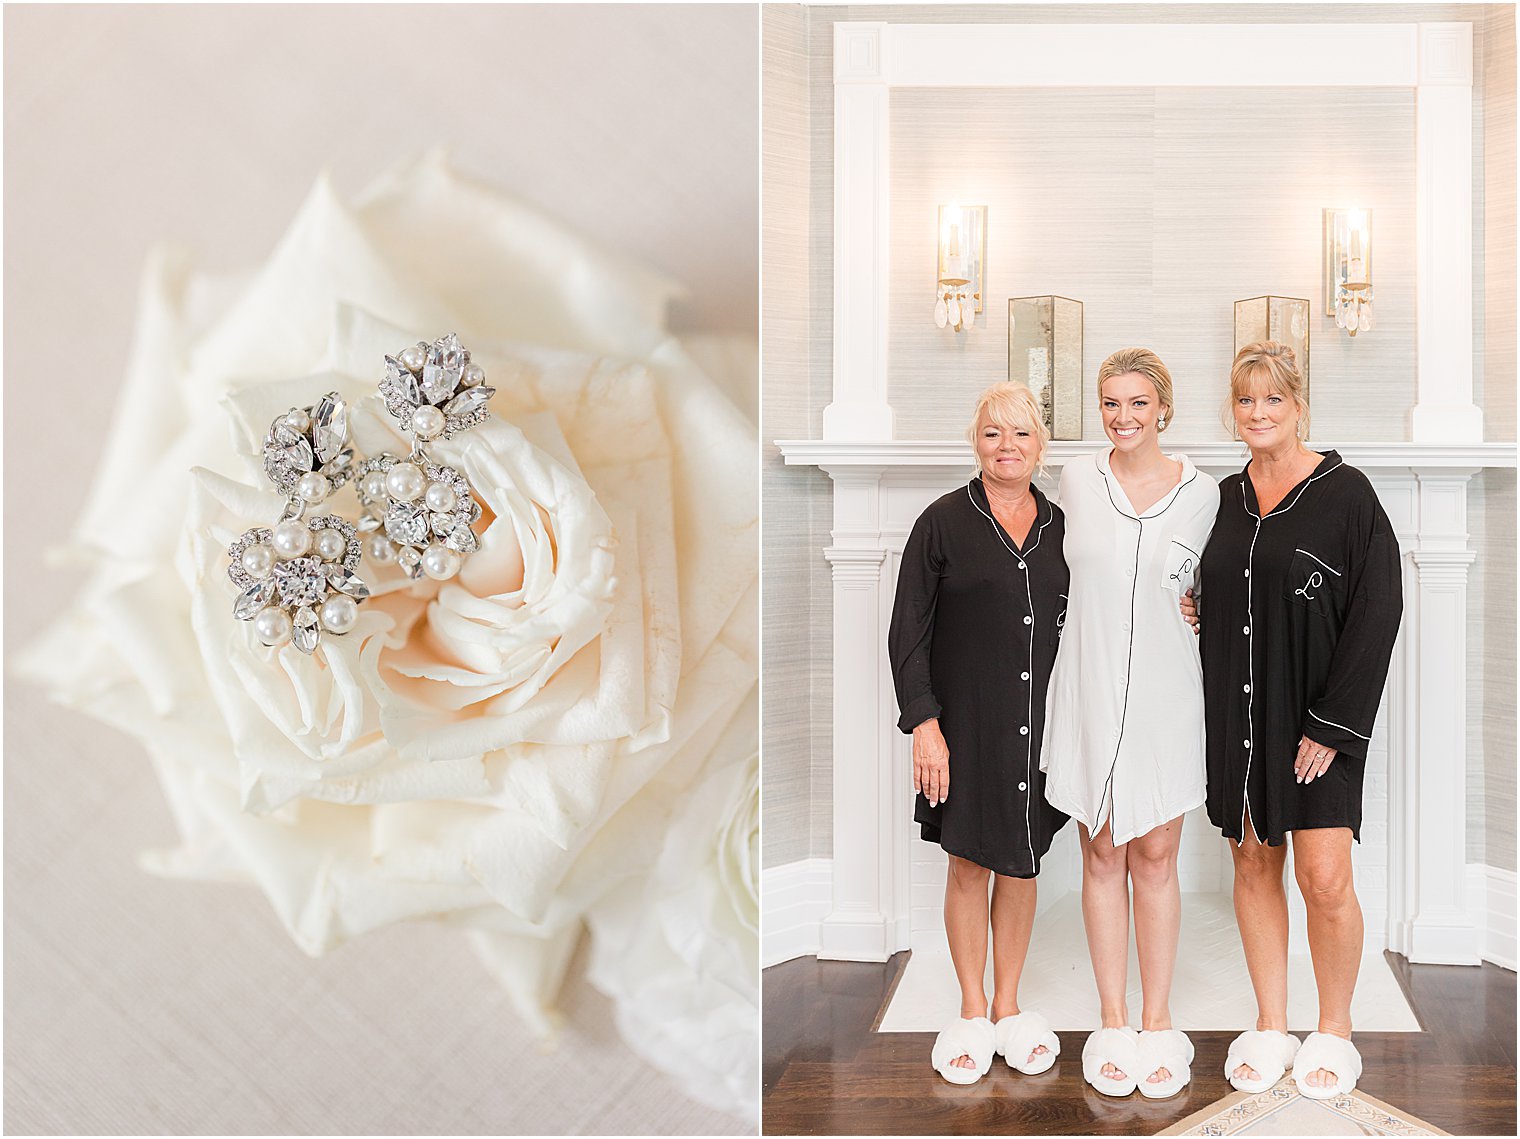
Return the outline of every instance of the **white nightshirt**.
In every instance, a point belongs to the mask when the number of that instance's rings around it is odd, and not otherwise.
[[[1041,758],[1048,801],[1096,834],[1111,819],[1113,844],[1121,845],[1205,802],[1205,748],[1202,675],[1198,644],[1178,608],[1179,595],[1195,584],[1199,562],[1219,509],[1216,480],[1197,470],[1186,456],[1170,456],[1183,466],[1178,484],[1142,514],[1135,512],[1104,451],[1067,462],[1060,477],[1059,503],[1066,516],[1064,552],[1071,576],[1066,618],[1050,684]]]

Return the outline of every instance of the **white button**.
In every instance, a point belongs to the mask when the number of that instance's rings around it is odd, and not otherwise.
[[[1027,735],[1029,730],[1027,725],[1020,727],[1020,735]]]
[[[1022,792],[1027,790],[1027,784],[1022,781],[1018,785],[1018,790]]]
[[[1121,631],[1129,631],[1130,626],[1128,622],[1126,622],[1121,625]]]
[[[1251,745],[1251,741],[1248,739],[1243,741],[1245,748],[1249,749]]]
[[[1017,568],[1021,571],[1025,569],[1025,564],[1022,562],[1017,562]]]
[[[1021,680],[1028,681],[1031,675],[1026,671],[1021,673]]]
[[[1243,629],[1243,634],[1250,635],[1250,627],[1246,625]],[[1028,620],[1026,617],[1026,624]]]
[[[1023,623],[1027,625],[1032,624],[1032,616],[1025,616],[1023,619]]]
[[[1132,566],[1130,567],[1126,567],[1125,571],[1126,577],[1133,576],[1134,570]]]
[[[1250,685],[1246,683],[1243,687],[1243,692],[1250,693]]]
[[[1247,579],[1251,575],[1248,567],[1244,572],[1244,575]]]

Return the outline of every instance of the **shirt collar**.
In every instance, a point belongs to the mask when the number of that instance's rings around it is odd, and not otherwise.
[[[1031,479],[1030,488],[1037,504],[1037,513],[1034,525],[1036,529],[1048,523],[1053,515],[1053,508],[1048,499],[1035,483]],[[974,501],[982,508],[990,513],[991,509],[981,475],[977,475],[970,480],[969,489]]]
[[[1179,493],[1196,476],[1196,468],[1188,456],[1184,454],[1168,454],[1164,457],[1181,464],[1181,471],[1177,482],[1162,498],[1138,515],[1130,513],[1132,506],[1117,477],[1112,471],[1110,464],[1111,446],[1097,453],[1096,464],[1108,487],[1110,497],[1116,509],[1130,518],[1148,518],[1160,513],[1169,507]]]
[[[1295,489],[1333,471],[1345,462],[1335,449],[1317,452],[1324,458],[1308,476],[1287,493],[1282,501],[1268,515],[1275,513],[1279,507],[1296,499]],[[1254,517],[1260,517],[1254,485],[1249,474],[1250,459],[1241,470],[1241,478],[1245,508]]]

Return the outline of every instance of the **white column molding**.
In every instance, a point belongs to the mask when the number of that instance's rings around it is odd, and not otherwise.
[[[1473,402],[1472,319],[1472,26],[1467,23],[1427,23],[1419,25],[1420,51],[1416,107],[1416,230],[1417,402],[1411,418],[1412,439],[1417,442],[1469,442],[1483,439],[1482,411]]]
[[[882,62],[888,25],[880,23],[840,23],[835,25],[833,289],[833,400],[823,413],[823,430],[825,439],[890,439],[893,434],[893,415],[887,397],[887,315],[889,267],[889,90]]]
[[[884,639],[880,626],[882,570],[887,556],[878,531],[880,469],[854,468],[829,472],[834,486],[833,544],[822,552],[833,571],[833,880],[831,909],[820,925],[819,956],[839,960],[883,961],[895,951],[893,862],[888,847],[891,828],[890,781],[881,757],[896,718],[888,688],[884,694],[879,678],[886,669]]]
[[[1468,568],[1477,555],[1468,547],[1466,485],[1475,470],[1415,471],[1418,487],[1419,542],[1409,558],[1415,568],[1413,612],[1406,615],[1405,634],[1413,649],[1413,731],[1409,761],[1404,768],[1405,803],[1402,884],[1407,917],[1397,938],[1410,960],[1429,963],[1478,964],[1481,930],[1467,896],[1465,779],[1466,761],[1466,632]]]

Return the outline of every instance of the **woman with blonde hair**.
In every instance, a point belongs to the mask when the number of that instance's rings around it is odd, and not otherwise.
[[[1098,371],[1098,398],[1109,449],[1065,464],[1058,496],[1067,521],[1065,550],[1071,577],[1069,614],[1051,683],[1042,760],[1048,767],[1047,799],[1078,822],[1083,868],[1082,906],[1102,1022],[1083,1047],[1083,1076],[1102,1094],[1123,1097],[1138,1088],[1149,1099],[1175,1096],[1189,1081],[1194,1046],[1170,1021],[1169,998],[1181,922],[1177,859],[1184,813],[1204,803],[1204,690],[1197,645],[1179,609],[1179,599],[1191,586],[1219,504],[1216,484],[1184,455],[1165,455],[1158,439],[1173,416],[1172,377],[1158,356],[1147,348],[1126,348],[1109,355]],[[1131,893],[1143,998],[1140,1032],[1130,1026],[1126,995]]]
[[[1352,1091],[1362,1067],[1351,1037],[1351,1000],[1363,947],[1363,921],[1352,883],[1351,843],[1360,836],[1362,783],[1367,751],[1403,608],[1397,538],[1367,478],[1333,451],[1317,452],[1304,445],[1307,417],[1302,381],[1292,348],[1266,340],[1246,346],[1235,357],[1230,378],[1232,418],[1252,457],[1243,471],[1224,480],[1212,538],[1203,556],[1199,596],[1206,705],[1209,816],[1229,841],[1234,863],[1234,905],[1259,1011],[1256,1029],[1242,1034],[1230,1047],[1224,1074],[1239,1090],[1258,1091],[1274,1085],[1290,1064],[1300,1092],[1311,1099]],[[1287,835],[1292,834],[1295,874],[1307,911],[1309,942],[1319,997],[1319,1028],[1302,1045],[1286,1031],[1288,916],[1284,879]]]
[[[1020,1012],[1018,987],[1031,937],[1040,862],[1066,817],[1046,802],[1039,755],[1047,687],[1063,616],[1068,578],[1063,552],[1063,514],[1032,484],[1048,438],[1033,396],[1024,385],[999,383],[980,394],[967,434],[977,455],[977,473],[968,484],[932,502],[917,520],[903,550],[889,635],[889,649],[903,732],[912,734],[915,817],[926,840],[940,844],[949,856],[943,917],[961,993],[960,1015],[937,1037],[931,1057],[934,1069],[952,1084],[974,1084],[988,1069],[995,1051],[1014,1069],[1032,1075],[1050,1069],[1061,1046],[1049,1023],[1036,1012]],[[984,985],[990,923],[995,988],[990,1009]]]

